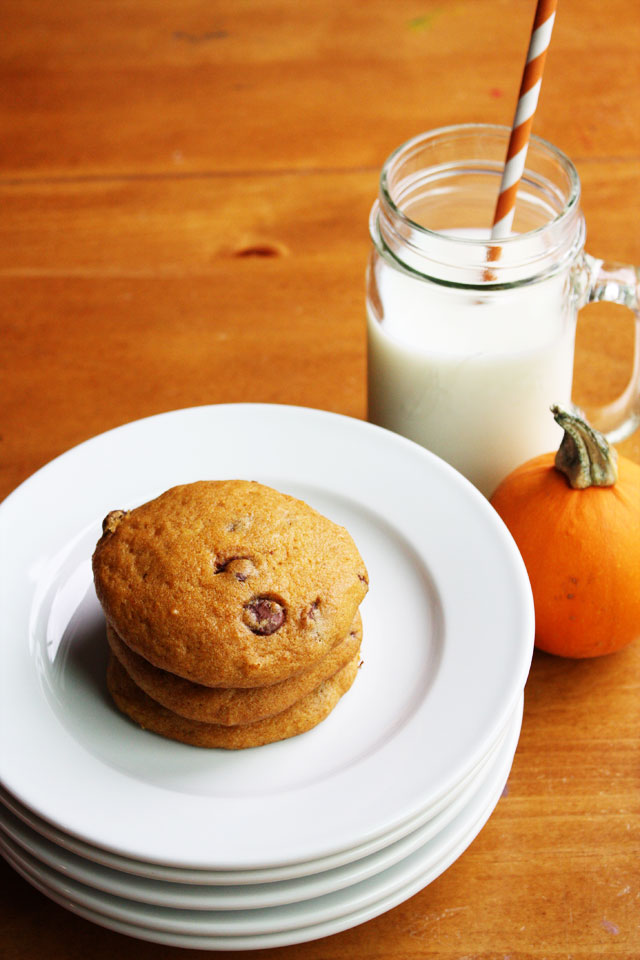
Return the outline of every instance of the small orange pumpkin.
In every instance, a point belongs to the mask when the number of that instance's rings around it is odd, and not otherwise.
[[[558,453],[539,456],[517,468],[499,486],[490,500],[517,542],[529,575],[536,613],[536,646],[550,653],[573,658],[593,657],[614,652],[640,636],[640,465],[618,455],[603,436],[578,417],[554,405],[551,412],[565,431]]]

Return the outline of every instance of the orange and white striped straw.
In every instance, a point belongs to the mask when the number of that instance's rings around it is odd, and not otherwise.
[[[554,23],[557,0],[538,0],[529,46],[521,83],[516,110],[511,132],[498,200],[496,205],[491,236],[492,240],[502,239],[510,234],[514,217],[517,190],[524,170],[530,135],[540,90],[545,59]]]

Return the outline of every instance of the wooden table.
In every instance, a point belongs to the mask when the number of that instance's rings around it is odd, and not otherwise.
[[[113,0],[6,0],[3,10],[0,287],[2,303],[2,342],[0,496],[4,496],[47,461],[93,435],[134,419],[175,408],[240,400],[298,404],[365,418],[365,347],[363,273],[369,246],[367,220],[382,162],[393,147],[424,129],[459,121],[511,122],[534,0],[375,0],[295,2],[291,0]],[[445,874],[406,903],[359,927],[318,942],[264,952],[265,959],[434,958],[441,960],[636,960],[640,955],[640,642],[601,661],[570,662],[536,653],[527,687],[523,732],[506,793],[481,835]],[[534,129],[572,156],[582,177],[589,250],[599,256],[640,264],[640,118],[638,108],[640,28],[637,5],[626,0],[565,0],[561,2]],[[193,957],[195,952],[138,942],[87,923],[38,894],[1,862],[0,953],[8,960]],[[589,307],[580,323],[577,377],[583,396],[598,400],[619,390],[628,372],[633,332],[631,316]],[[636,433],[619,450],[640,462],[640,438]]]

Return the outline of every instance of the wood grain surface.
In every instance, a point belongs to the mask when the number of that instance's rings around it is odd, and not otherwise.
[[[169,409],[240,400],[299,404],[365,418],[364,269],[369,250],[368,217],[382,163],[391,149],[423,129],[463,121],[511,122],[535,4],[532,0],[309,0],[63,0],[4,0],[0,72],[0,289],[2,336],[0,395],[0,497],[4,497],[39,467],[78,442],[128,421]],[[356,928],[316,942],[258,953],[267,960],[639,960],[640,946],[640,642],[599,661],[571,662],[536,653],[527,687],[522,735],[505,794],[479,838],[443,876],[401,906]],[[561,0],[534,129],[570,154],[581,176],[590,252],[601,258],[640,263],[640,6],[636,0]],[[0,861],[0,956],[5,960],[194,959],[207,953],[144,943],[98,928],[47,900]],[[630,372],[634,320],[620,308],[588,307],[580,321],[576,373],[578,399],[599,403],[619,392]],[[618,449],[640,463],[638,432]]]

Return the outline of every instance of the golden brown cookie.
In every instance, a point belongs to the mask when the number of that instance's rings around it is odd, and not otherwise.
[[[161,669],[206,686],[249,687],[278,683],[310,668],[346,636],[369,585],[365,566],[349,533],[299,500],[253,481],[202,481],[177,487],[129,512],[115,511],[106,518],[92,561],[96,591],[109,623],[130,648]]]
[[[353,683],[358,670],[359,654],[332,677],[322,682],[315,690],[279,714],[250,724],[234,726],[204,723],[183,718],[163,707],[138,688],[115,656],[111,653],[107,673],[107,683],[116,706],[143,728],[168,738],[199,747],[233,749],[241,749],[258,746],[292,737],[309,730],[325,719]]]
[[[202,722],[221,724],[227,726],[251,723],[281,712],[317,688],[321,682],[332,676],[358,653],[362,638],[362,620],[358,611],[347,637],[335,646],[309,670],[276,684],[251,688],[213,688],[194,683],[155,667],[130,649],[117,635],[111,626],[107,624],[107,636],[111,650],[134,682],[151,698],[180,716]]]

